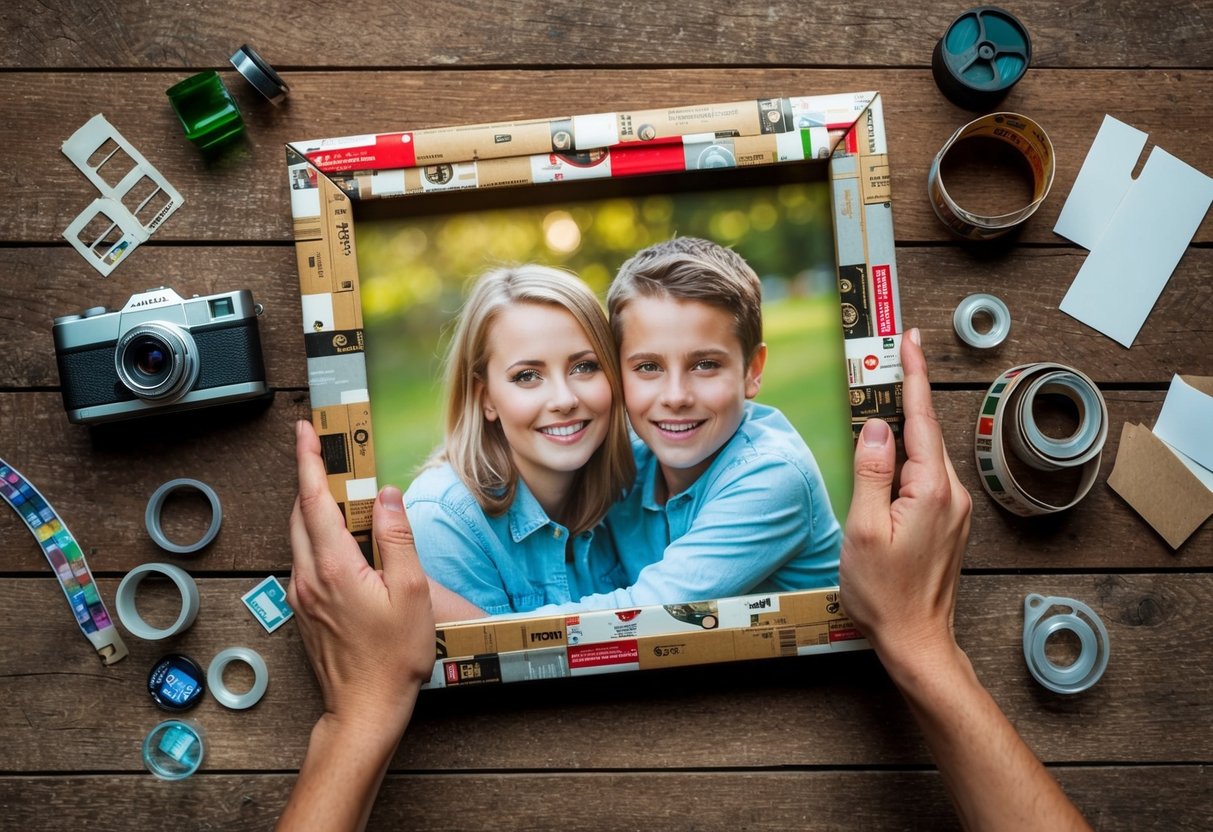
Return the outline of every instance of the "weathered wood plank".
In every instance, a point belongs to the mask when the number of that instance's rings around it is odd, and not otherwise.
[[[952,132],[973,117],[944,100],[927,70],[877,70],[705,69],[434,72],[303,72],[290,74],[293,93],[290,107],[275,109],[241,90],[250,142],[209,164],[186,141],[163,93],[179,73],[0,73],[0,101],[12,102],[0,127],[0,141],[9,150],[0,164],[10,202],[0,220],[0,242],[59,242],[62,230],[97,194],[60,152],[59,144],[97,111],[106,112],[114,124],[185,196],[185,205],[159,229],[152,241],[288,241],[291,230],[282,146],[288,141],[433,126],[797,94],[881,90],[884,96],[892,173],[896,233],[900,241],[950,241],[949,234],[934,215],[924,194],[928,165]],[[1064,243],[1050,231],[1106,111],[1152,134],[1150,139],[1201,170],[1213,167],[1213,70],[1042,71],[1031,73],[1002,104],[1006,109],[1029,114],[1048,130],[1055,145],[1059,168],[1051,196],[1025,227],[1019,242]],[[1195,239],[1213,242],[1213,220],[1206,219]],[[91,267],[79,259],[71,271],[91,275]],[[123,108],[111,104],[118,90]]]
[[[661,829],[670,830],[885,830],[960,829],[938,773],[926,771],[856,772],[804,771],[797,772],[677,773],[619,773],[387,775],[368,828],[422,828],[439,832],[470,832],[503,828],[502,807],[525,804],[525,814],[510,828],[580,830]],[[269,827],[285,803],[295,777],[289,774],[268,774],[251,778],[238,775],[199,773],[184,787],[169,789],[146,775],[0,778],[0,798],[15,829],[49,829],[51,823],[125,832],[136,824],[171,823],[175,828],[242,831]],[[1095,827],[1106,832],[1156,830],[1179,832],[1206,830],[1211,820],[1207,799],[1209,771],[1205,766],[1055,768],[1052,773]],[[520,793],[541,794],[541,799],[519,801]]]
[[[149,538],[142,521],[147,502],[158,484],[181,475],[211,483],[222,500],[225,520],[217,541],[189,560],[193,568],[206,572],[236,570],[283,570],[290,567],[285,526],[295,494],[293,421],[310,416],[304,392],[279,392],[272,407],[261,411],[255,406],[184,414],[150,425],[133,422],[93,432],[66,422],[58,393],[0,394],[0,424],[6,424],[4,457],[41,489],[85,547],[94,570],[111,573],[166,556]],[[1107,393],[1111,426],[1098,482],[1084,501],[1068,512],[1047,518],[1021,519],[1002,510],[981,490],[972,453],[972,433],[983,394],[971,391],[939,391],[934,398],[957,472],[974,497],[974,513],[967,567],[977,569],[1192,569],[1213,566],[1213,523],[1205,523],[1176,554],[1106,485],[1124,421],[1153,425],[1163,398],[1162,392],[1139,393],[1115,391]],[[22,522],[11,511],[0,511],[0,571],[39,573],[47,568]],[[200,538],[209,517],[204,501],[170,502],[163,521],[169,536],[184,541]]]
[[[1166,383],[1174,371],[1213,376],[1213,249],[1191,248],[1154,309],[1130,351],[1057,310],[1085,255],[1070,249],[1016,249],[993,258],[963,247],[902,248],[897,251],[903,323],[922,328],[934,382],[983,384],[1018,362],[1062,359],[1104,384]],[[14,335],[0,355],[0,389],[59,386],[51,329],[52,318],[101,304],[118,310],[133,293],[166,284],[185,296],[249,288],[266,311],[258,321],[270,383],[277,388],[305,388],[307,383],[294,250],[288,246],[208,247],[152,246],[136,252],[119,278],[107,281],[78,271],[82,264],[75,252],[61,247],[0,248],[0,325]],[[1007,302],[1014,322],[1009,341],[994,351],[969,348],[954,335],[951,315],[961,299],[972,292],[992,292]]]
[[[913,720],[873,654],[865,652],[424,693],[395,767],[419,771],[453,770],[690,769],[920,765],[930,762]],[[971,575],[962,579],[956,617],[958,639],[994,696],[1042,759],[1054,763],[1206,763],[1213,752],[1213,692],[1206,680],[1213,653],[1204,615],[1213,599],[1213,574],[1063,575],[1007,575]],[[271,674],[267,696],[249,712],[226,711],[209,697],[190,715],[207,730],[209,770],[290,769],[297,767],[321,704],[294,623],[266,636],[238,600],[254,579],[201,578],[202,611],[191,630],[165,644],[129,638],[130,658],[102,669],[74,624],[52,579],[0,579],[0,643],[15,645],[0,661],[0,738],[6,772],[126,772],[140,770],[139,741],[161,717],[145,697],[146,672],[165,651],[181,651],[205,664],[222,647],[245,643],[264,654]],[[1025,668],[1021,645],[1023,597],[1030,592],[1075,597],[1092,607],[1108,627],[1112,654],[1106,676],[1090,691],[1071,697],[1055,696],[1033,682]],[[176,598],[167,586],[147,585],[140,597],[140,613],[155,624],[177,612]],[[100,579],[102,595],[112,599],[117,579]]]
[[[4,15],[0,51],[4,68],[168,68],[221,66],[236,47],[253,37],[256,48],[279,69],[294,66],[436,67],[493,65],[594,66],[693,64],[883,66],[927,66],[932,49],[963,6],[933,8],[902,0],[866,10],[839,0],[807,5],[785,0],[754,7],[696,1],[675,5],[649,1],[579,8],[547,2],[517,2],[506,14],[498,7],[460,1],[422,8],[367,4],[351,15],[336,16],[281,1],[251,6],[229,0],[181,7],[119,4],[101,13],[88,4],[59,0],[30,7],[16,6]],[[1124,0],[1063,6],[1054,0],[1020,0],[1013,8],[1033,40],[1033,66],[1210,66],[1213,56],[1208,37],[1213,17],[1204,4],[1179,2],[1145,6]]]

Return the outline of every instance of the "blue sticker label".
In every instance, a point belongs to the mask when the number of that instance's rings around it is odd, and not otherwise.
[[[293,616],[293,611],[287,603],[285,590],[274,576],[269,576],[242,596],[242,601],[267,632],[273,632]]]

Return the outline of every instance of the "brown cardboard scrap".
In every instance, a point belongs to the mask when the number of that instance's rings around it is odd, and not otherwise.
[[[1169,447],[1143,425],[1127,423],[1123,426],[1117,458],[1107,483],[1162,536],[1173,549],[1178,549],[1184,542],[1213,512],[1213,494],[1176,456]],[[1209,389],[1213,389],[1213,379],[1196,379],[1210,384]],[[1193,379],[1187,378],[1188,383],[1195,385]]]

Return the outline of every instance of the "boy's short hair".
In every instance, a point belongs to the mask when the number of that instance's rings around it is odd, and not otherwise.
[[[762,342],[761,282],[755,272],[741,256],[731,249],[705,239],[690,237],[678,237],[643,248],[622,264],[608,291],[607,304],[611,326],[617,343],[622,344],[622,329],[620,314],[632,299],[640,297],[664,297],[702,302],[730,314],[734,321],[734,331],[740,342],[744,361],[749,361]]]

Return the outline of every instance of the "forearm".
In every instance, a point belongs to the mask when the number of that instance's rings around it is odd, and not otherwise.
[[[1035,830],[1089,830],[1089,826],[1036,756],[1030,750],[976,676],[966,655],[953,644],[935,649],[927,660],[920,654],[910,661],[887,655],[881,657],[916,718],[952,798],[964,828],[971,830],[1014,830],[1020,832]]]
[[[305,832],[309,830],[364,830],[384,775],[404,730],[404,722],[397,728],[387,725],[379,734],[364,728],[357,729],[334,722],[327,713],[313,727],[303,765],[289,799],[276,828],[280,832]]]

